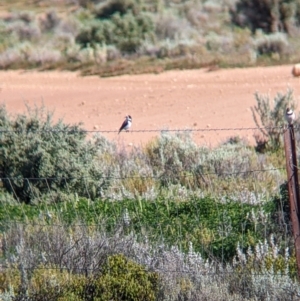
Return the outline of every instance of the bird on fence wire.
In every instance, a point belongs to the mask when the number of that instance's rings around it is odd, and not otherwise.
[[[288,108],[286,110],[285,118],[289,125],[290,125],[294,122],[295,118],[295,113],[292,109]]]
[[[129,115],[124,117],[127,118],[124,121],[119,130],[118,134],[123,130],[128,131],[132,124],[132,117]]]

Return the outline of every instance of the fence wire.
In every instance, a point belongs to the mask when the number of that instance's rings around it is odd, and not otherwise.
[[[229,176],[245,174],[258,173],[277,171],[285,170],[285,167],[277,167],[266,169],[260,169],[250,170],[231,172],[219,172],[199,173],[195,172],[190,174],[186,174],[185,172],[181,172],[178,174],[184,177],[195,177],[199,174],[206,176],[210,175],[225,176]],[[31,180],[35,181],[56,180],[75,180],[79,179],[83,180],[92,178],[91,176],[73,177],[66,177],[62,176],[58,177],[23,177],[17,176],[19,177],[0,177],[0,181],[21,180]],[[123,175],[125,176],[108,176],[104,175],[100,178],[113,179],[121,180],[130,179],[149,179],[166,180],[169,178],[165,176],[144,175],[138,176]]]
[[[230,131],[239,131],[237,132],[246,131],[254,131],[269,130],[276,131],[274,130],[282,131],[288,128],[285,124],[284,126],[264,127],[247,127],[225,128],[200,128],[168,129],[161,128],[163,129],[131,129],[127,132],[132,133],[154,133],[169,132],[173,133],[180,132],[207,132]],[[98,134],[107,133],[119,133],[119,130],[87,130],[83,129],[57,130],[49,129],[37,130],[33,130],[29,128],[24,129],[6,130],[0,129],[0,134],[3,133],[77,133],[75,132],[84,133],[100,133]],[[300,129],[300,126],[293,126],[296,131]]]

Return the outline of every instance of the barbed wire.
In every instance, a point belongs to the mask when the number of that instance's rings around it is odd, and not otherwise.
[[[150,129],[130,130],[129,133],[138,133],[169,132],[200,132],[223,131],[243,131],[266,130],[283,130],[289,128],[286,124],[285,126],[263,127],[248,127],[226,128],[196,128],[174,129]],[[74,129],[63,129],[65,130],[48,129],[36,130],[24,129],[6,130],[0,129],[0,133],[24,133],[22,132],[29,133],[48,133],[46,132],[53,133],[92,133],[119,133],[119,130],[96,130]],[[300,126],[294,126],[294,130],[299,130]]]
[[[287,169],[284,167],[274,167],[276,168],[250,170],[230,172],[210,172],[204,173],[200,171],[190,171],[176,172],[176,176],[190,177],[203,176],[215,175],[222,176],[229,176],[243,174],[251,173],[268,172],[284,170]],[[47,180],[51,181],[58,180],[67,180],[90,179],[95,179],[91,176],[69,177],[59,176],[61,177],[0,177],[0,181],[13,180],[32,180],[30,181]],[[121,180],[126,179],[156,179],[160,180],[163,179],[167,179],[171,177],[167,177],[163,174],[160,176],[151,175],[139,176],[120,176],[102,175],[98,178]],[[167,171],[162,171],[163,173]]]

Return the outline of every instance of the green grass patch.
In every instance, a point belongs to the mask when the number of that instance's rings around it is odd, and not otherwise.
[[[135,232],[141,239],[147,236],[150,241],[170,245],[177,245],[182,251],[188,251],[190,241],[195,250],[202,253],[205,257],[213,256],[227,260],[235,255],[237,243],[244,248],[255,245],[260,240],[264,239],[264,232],[248,218],[250,214],[267,211],[271,212],[276,209],[270,202],[263,206],[256,206],[229,200],[221,203],[211,198],[192,198],[181,202],[163,199],[157,199],[156,201],[134,200],[115,201],[99,200],[92,202],[84,198],[54,205],[43,205],[36,206],[23,204],[19,205],[5,204],[0,204],[0,223],[2,231],[10,224],[7,222],[32,222],[54,224],[60,221],[69,224],[80,222],[91,225],[105,225],[107,232],[112,231],[121,225],[127,233]]]

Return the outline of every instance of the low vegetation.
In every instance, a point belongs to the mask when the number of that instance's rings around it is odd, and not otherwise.
[[[237,255],[231,260],[223,263],[213,258],[206,259],[189,244],[188,253],[175,246],[170,247],[162,242],[150,243],[145,228],[143,237],[138,238],[133,231],[127,231],[127,226],[121,223],[109,234],[105,229],[105,220],[93,225],[84,224],[78,220],[70,226],[52,219],[46,223],[41,218],[36,221],[12,225],[2,235],[2,258],[5,258],[0,274],[1,284],[1,297],[13,301],[15,297],[36,300],[47,294],[48,300],[90,300],[110,300],[115,294],[124,296],[124,300],[136,300],[142,296],[146,300],[181,300],[185,297],[189,300],[200,300],[204,298],[210,300],[239,300],[267,300],[269,294],[278,300],[290,300],[297,296],[299,287],[295,277],[295,258],[289,247],[279,249],[280,245],[286,246],[286,241],[278,240],[272,236],[258,243],[254,247],[244,248],[240,244],[236,246]],[[205,237],[209,236],[209,230],[206,230]],[[261,226],[260,222],[256,220],[256,226]]]
[[[17,0],[13,2],[4,0],[0,8],[3,12],[0,16],[0,69],[24,68],[81,70],[83,74],[98,74],[102,76],[108,76],[126,73],[159,72],[175,68],[196,68],[208,66],[249,66],[259,64],[273,64],[297,62],[299,55],[299,19],[300,5],[298,0],[287,1],[229,0],[216,1],[212,0],[167,1],[159,0],[154,1],[144,0],[101,0],[23,1]]]
[[[119,148],[99,134],[89,138],[82,125],[67,125],[62,120],[53,123],[52,114],[43,107],[30,108],[22,115],[10,115],[3,105],[0,110],[0,299],[5,300],[42,300],[46,294],[49,301],[74,300],[168,300],[268,300],[270,295],[275,300],[292,300],[298,297],[299,289],[291,228],[282,142],[284,107],[295,105],[292,91],[288,90],[285,94],[278,93],[272,101],[267,96],[256,94],[257,105],[252,110],[258,130],[256,147],[248,145],[239,137],[232,137],[218,147],[213,149],[195,144],[187,131],[175,133],[164,131],[146,146],[133,149],[129,152]],[[298,120],[296,120],[296,138],[299,142]]]

